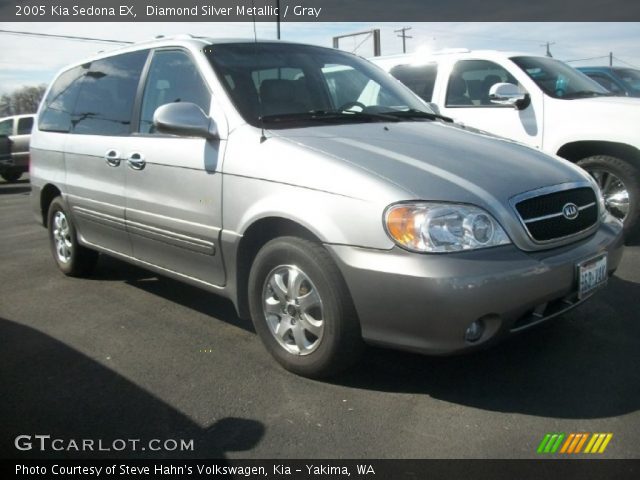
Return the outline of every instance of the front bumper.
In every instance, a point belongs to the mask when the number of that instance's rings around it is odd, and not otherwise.
[[[501,337],[549,319],[583,302],[577,298],[577,264],[606,252],[608,256],[608,274],[612,275],[619,263],[624,249],[620,224],[613,221],[601,225],[596,233],[588,238],[567,246],[538,252],[524,252],[512,245],[481,250],[448,254],[416,254],[397,248],[387,251],[374,250],[348,246],[326,245],[346,280],[359,316],[363,338],[369,343],[431,354],[448,354],[480,347]],[[472,343],[466,341],[464,335],[471,322],[482,319],[486,327],[481,339]]]

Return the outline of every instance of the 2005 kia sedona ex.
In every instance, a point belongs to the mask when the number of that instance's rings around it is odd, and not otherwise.
[[[549,319],[583,302],[605,284],[621,259],[621,223],[608,214],[594,179],[572,164],[512,142],[465,129],[432,112],[424,102],[382,70],[357,56],[326,48],[280,42],[226,41],[181,36],[140,44],[91,58],[61,71],[47,91],[31,140],[33,210],[48,230],[53,257],[65,275],[88,275],[100,253],[111,255],[232,299],[241,318],[250,316],[268,351],[286,368],[304,376],[327,376],[354,363],[366,342],[432,354],[447,354],[475,348]]]

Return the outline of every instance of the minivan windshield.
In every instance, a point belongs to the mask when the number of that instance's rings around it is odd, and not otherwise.
[[[247,122],[255,126],[267,126],[271,128],[285,128],[316,125],[320,123],[351,123],[355,122],[432,120],[439,117],[424,103],[409,90],[379,68],[354,55],[336,50],[306,45],[265,42],[251,43],[225,43],[208,46],[204,51],[218,76],[239,112]]]
[[[521,69],[549,96],[561,99],[572,99],[611,95],[609,91],[587,76],[563,62],[549,57],[537,57],[519,56],[510,58]]]

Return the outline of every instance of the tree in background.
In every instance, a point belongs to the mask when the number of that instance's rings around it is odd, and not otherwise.
[[[35,113],[43,96],[46,89],[45,85],[37,86],[24,86],[8,94],[3,94],[0,98],[0,117],[14,115]]]

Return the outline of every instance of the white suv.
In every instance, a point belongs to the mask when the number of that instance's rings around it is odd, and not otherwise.
[[[600,186],[610,212],[624,222],[627,233],[638,224],[640,213],[640,136],[637,128],[640,123],[640,99],[616,97],[585,75],[559,60],[537,55],[497,51],[471,51],[462,49],[427,55],[419,53],[376,58],[371,59],[400,80],[424,100],[437,106],[439,113],[451,117],[460,123],[520,142],[576,163],[591,173]]]

